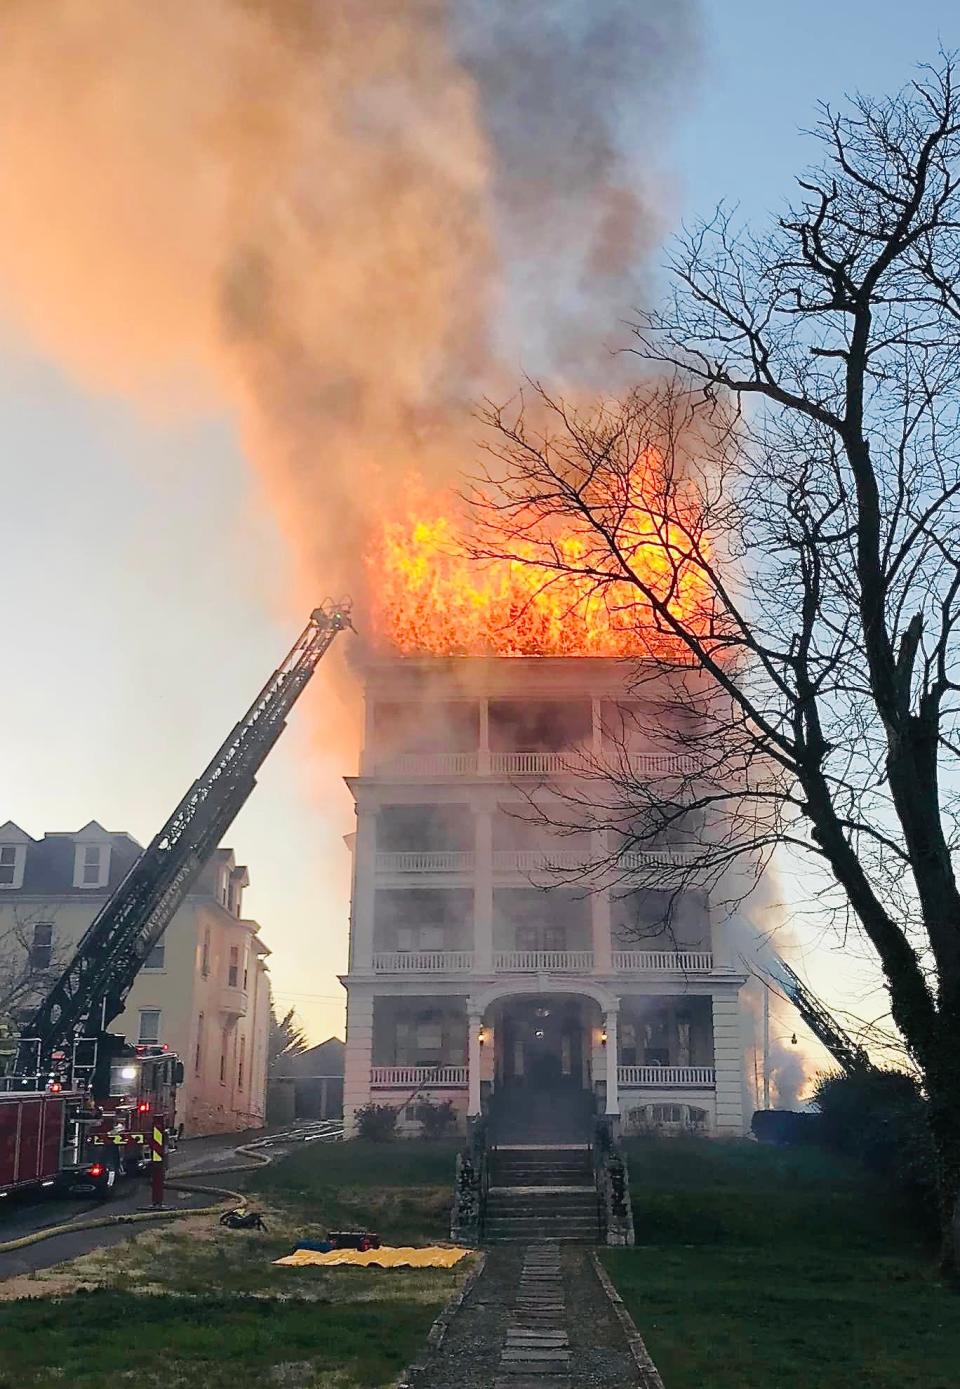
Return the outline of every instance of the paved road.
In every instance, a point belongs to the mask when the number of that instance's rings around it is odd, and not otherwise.
[[[79,1222],[102,1215],[117,1215],[150,1208],[149,1179],[145,1177],[122,1181],[108,1202],[51,1196],[43,1192],[6,1199],[0,1208],[0,1243],[59,1224]],[[95,1248],[113,1245],[132,1237],[142,1226],[122,1225],[117,1227],[63,1234],[16,1251],[0,1254],[0,1279],[41,1269],[88,1252]],[[186,1141],[170,1160],[171,1176],[201,1168],[226,1166],[233,1157],[235,1146],[251,1135],[220,1135]],[[167,1205],[188,1208],[213,1204],[209,1195],[172,1192],[168,1194]],[[210,1182],[217,1185],[216,1178],[211,1176]]]
[[[274,1158],[300,1145],[304,1137],[331,1126],[303,1122],[293,1127],[187,1139],[170,1158],[170,1175],[188,1180],[195,1175],[198,1182],[230,1188],[234,1183],[230,1167],[251,1161],[247,1156],[235,1154],[237,1147],[255,1141],[260,1151]],[[122,1181],[108,1203],[50,1196],[43,1192],[0,1201],[0,1243],[56,1225],[150,1208],[149,1181],[146,1177]],[[0,1254],[0,1279],[28,1273],[131,1238],[143,1225],[123,1225],[95,1230],[68,1232],[16,1251]],[[166,1205],[193,1209],[214,1203],[216,1199],[208,1194],[169,1191]]]

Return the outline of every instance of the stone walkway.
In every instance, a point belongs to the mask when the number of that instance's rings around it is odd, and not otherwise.
[[[591,1248],[545,1241],[523,1246],[500,1246],[489,1251],[484,1271],[455,1316],[442,1343],[417,1381],[417,1389],[571,1389],[625,1389],[637,1385],[636,1367],[622,1329],[590,1261]]]
[[[516,1302],[507,1325],[505,1341],[500,1359],[500,1373],[495,1381],[494,1389],[534,1389],[543,1384],[543,1376],[550,1376],[554,1389],[571,1389],[571,1381],[567,1376],[570,1366],[569,1336],[566,1330],[566,1313],[560,1264],[559,1244],[544,1243],[528,1246],[519,1279]]]

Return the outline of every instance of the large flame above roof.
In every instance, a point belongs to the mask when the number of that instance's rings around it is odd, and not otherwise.
[[[610,575],[613,563],[607,548],[581,523],[537,523],[524,539],[524,518],[513,517],[499,554],[495,529],[486,521],[482,549],[488,557],[479,560],[463,541],[464,524],[457,498],[448,493],[432,496],[415,480],[406,487],[404,508],[380,523],[365,555],[368,584],[368,608],[378,643],[403,654],[452,655],[646,657],[675,663],[689,659],[684,643],[658,619],[636,585],[624,581],[598,582],[581,571],[599,568]],[[707,581],[689,554],[687,527],[664,521],[661,503],[643,500],[644,478],[651,477],[650,493],[658,496],[649,450],[633,483],[639,499],[618,521],[617,537],[633,571],[694,631],[706,635],[710,622]]]

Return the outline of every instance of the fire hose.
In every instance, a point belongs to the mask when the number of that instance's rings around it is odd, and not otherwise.
[[[174,1179],[165,1182],[167,1189],[214,1195],[221,1198],[210,1206],[170,1209],[155,1209],[131,1212],[82,1220],[73,1219],[0,1244],[0,1254],[15,1251],[63,1234],[74,1232],[190,1216],[215,1214],[222,1211],[228,1202],[246,1210],[249,1198],[243,1193],[232,1189]],[[257,1153],[245,1145],[234,1150],[253,1159],[248,1163],[197,1172],[197,1176],[209,1176],[256,1170],[274,1160],[270,1155]]]

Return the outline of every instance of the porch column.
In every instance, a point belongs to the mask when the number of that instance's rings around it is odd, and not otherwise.
[[[489,701],[486,697],[480,699],[479,710],[479,731],[478,772],[482,775],[490,775],[489,716]]]
[[[348,990],[347,1009],[346,1042],[344,1059],[343,1106],[347,1134],[352,1133],[354,1112],[370,1100],[370,1076],[373,1048],[374,1020],[374,998],[369,985],[361,988],[352,987]]]
[[[744,1132],[743,1099],[743,1043],[738,995],[736,989],[712,994],[713,1043],[715,1076],[716,1127],[718,1134],[742,1136]]]
[[[618,1010],[614,1008],[606,1011],[605,1017],[606,1043],[606,1115],[619,1115],[618,1068]]]
[[[474,847],[475,857],[474,880],[474,967],[477,972],[488,974],[493,971],[493,874],[492,813],[487,809],[475,811],[475,834]]]
[[[376,809],[358,809],[354,862],[354,873],[351,929],[352,955],[350,963],[351,971],[371,971],[374,940],[376,827],[377,816]]]
[[[474,1011],[468,1011],[468,1117],[472,1118],[481,1115],[481,1061],[480,1032],[482,1021],[482,1014]]]
[[[601,887],[591,894],[591,917],[593,968],[594,973],[606,975],[612,973],[611,912],[609,888]],[[594,834],[595,845],[593,851],[595,859],[599,861],[604,851],[602,845],[595,842],[601,837]]]
[[[599,762],[602,756],[603,749],[602,738],[602,707],[600,698],[593,697],[591,701],[592,731],[591,748],[594,759]]]

